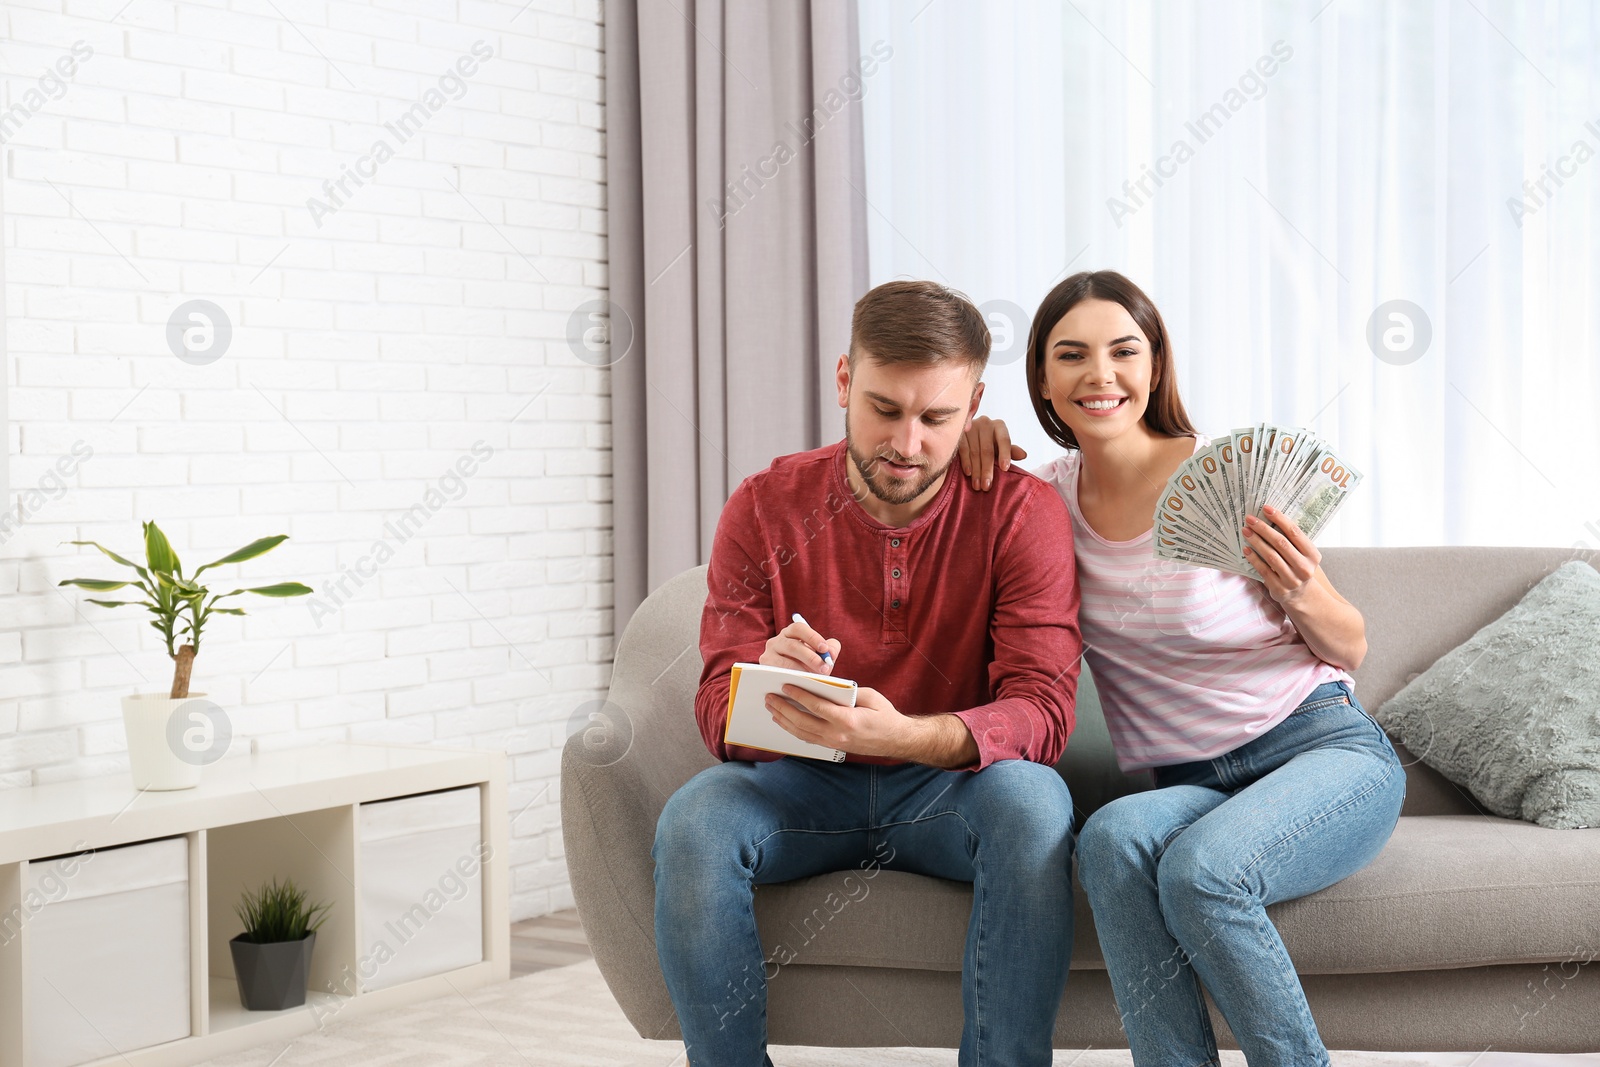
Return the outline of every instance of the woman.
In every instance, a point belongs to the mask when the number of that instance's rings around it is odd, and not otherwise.
[[[1078,837],[1079,876],[1091,903],[1110,979],[1136,1065],[1158,1067],[1220,1062],[1198,978],[1226,1018],[1251,1066],[1329,1064],[1289,955],[1264,910],[1268,904],[1313,893],[1363,868],[1380,852],[1396,824],[1405,792],[1405,773],[1384,732],[1354,698],[1351,675],[1366,651],[1362,614],[1336,591],[1318,565],[1321,555],[1293,522],[1272,509],[1245,522],[1245,557],[1262,580],[1154,558],[1151,521],[1162,487],[1183,461],[1210,441],[1194,431],[1179,400],[1167,331],[1152,301],[1126,277],[1105,270],[1068,277],[1045,298],[1032,321],[1026,367],[1030,397],[1047,434],[1070,452],[1035,472],[1059,490],[1072,516],[1081,595],[1080,626],[1121,768],[1153,770],[1156,789],[1115,799],[1088,819]],[[1003,423],[979,418],[961,443],[962,468],[980,490],[1024,451],[1012,448]]]

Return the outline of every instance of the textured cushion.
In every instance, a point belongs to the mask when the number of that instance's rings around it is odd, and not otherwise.
[[[1386,848],[1369,867],[1318,893],[1267,909],[1301,974],[1334,974],[1475,967],[1488,964],[1557,963],[1600,943],[1600,835],[1558,833],[1521,822],[1484,816],[1402,817]],[[858,965],[959,972],[972,896],[968,884],[892,871],[878,871],[870,878],[855,870],[756,888],[757,916],[770,973],[786,965]],[[1076,894],[1073,969],[1104,969],[1090,910],[1080,888]]]
[[[1368,711],[1379,707],[1434,662],[1515,605],[1533,585],[1569,559],[1585,559],[1600,568],[1600,551],[1478,546],[1329,548],[1323,554],[1322,566],[1336,588],[1365,614],[1368,651],[1354,675],[1357,695]],[[1487,814],[1469,793],[1395,743],[1408,774],[1404,815]]]
[[[1585,562],[1572,561],[1555,570],[1525,595],[1518,604],[1436,662],[1377,710],[1377,718],[1422,760],[1470,791],[1495,815],[1532,821],[1549,828],[1600,827],[1600,590],[1600,573]]]

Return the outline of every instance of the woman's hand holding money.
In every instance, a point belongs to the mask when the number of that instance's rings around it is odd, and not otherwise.
[[[1321,553],[1296,523],[1276,508],[1265,506],[1263,510],[1268,522],[1249,514],[1243,529],[1245,558],[1262,578],[1272,598],[1287,609],[1311,589],[1321,560]]]
[[[1269,522],[1248,515],[1244,529],[1244,557],[1261,577],[1270,595],[1283,609],[1312,652],[1326,662],[1350,671],[1358,668],[1367,651],[1363,615],[1334,588],[1320,566],[1322,555],[1300,527],[1280,510],[1267,505],[1262,510]]]

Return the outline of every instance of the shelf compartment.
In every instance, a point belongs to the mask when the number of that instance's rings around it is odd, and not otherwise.
[[[229,942],[244,929],[235,909],[246,890],[252,891],[274,879],[290,879],[307,894],[307,901],[330,903],[317,935],[308,976],[308,1007],[314,998],[330,995],[353,995],[356,991],[354,805],[344,805],[208,829],[206,836],[208,1024],[209,1033],[310,1008],[300,1007],[277,1012],[246,1011],[240,1003]]]
[[[359,991],[366,992],[472,965],[484,959],[483,861],[487,851],[482,833],[480,788],[467,787],[359,804],[358,820],[361,896]]]
[[[24,864],[25,898],[43,902],[26,921],[26,1067],[69,1067],[191,1036],[189,838],[182,836],[32,861]]]
[[[25,900],[26,862],[0,863],[0,1067],[23,1067],[23,1040],[26,1012],[26,989],[24,959],[24,945],[30,913]]]

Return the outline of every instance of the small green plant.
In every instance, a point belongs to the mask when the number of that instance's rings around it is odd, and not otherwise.
[[[222,599],[246,593],[278,598],[305,595],[314,591],[300,582],[286,582],[216,594],[196,581],[209,568],[248,560],[263,555],[288,538],[288,534],[263,538],[197,569],[191,578],[184,578],[180,560],[167,539],[154,522],[143,522],[147,566],[140,565],[92,541],[70,541],[76,545],[92,545],[117,563],[133,569],[139,575],[138,580],[64,579],[58,585],[72,585],[98,592],[107,592],[133,585],[145,594],[145,600],[111,600],[91,599],[87,602],[107,607],[143,605],[156,617],[149,624],[163,635],[169,656],[176,662],[170,698],[181,699],[188,697],[193,661],[199,649],[202,630],[212,614],[245,615],[243,608],[214,606]]]
[[[327,916],[316,917],[331,906],[327,903],[307,905],[305,892],[296,887],[291,879],[286,878],[281,886],[275,877],[270,884],[259,886],[254,892],[247,890],[234,910],[245,926],[242,940],[258,944],[300,941],[319,928]]]

